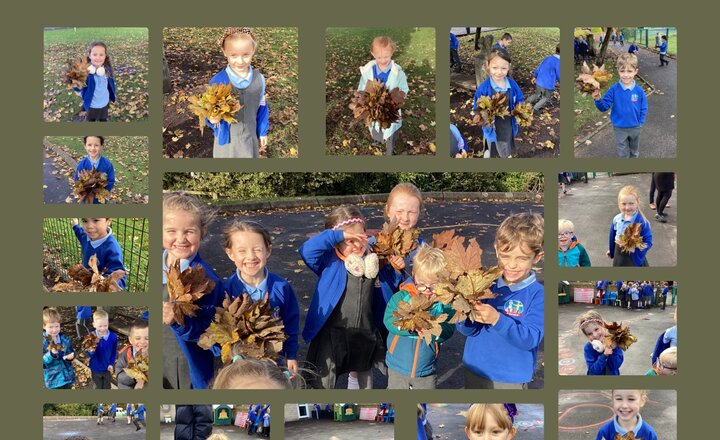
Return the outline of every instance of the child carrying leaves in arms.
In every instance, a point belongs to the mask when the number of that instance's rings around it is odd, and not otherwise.
[[[50,307],[43,309],[42,313],[43,317],[43,374],[45,387],[51,389],[70,389],[75,381],[75,373],[71,363],[74,358],[74,351],[72,347],[71,340],[67,335],[61,333],[60,328],[61,317],[57,309]]]
[[[148,377],[149,339],[149,332],[148,321],[141,319],[136,319],[131,325],[129,339],[129,344],[124,347],[119,351],[115,365],[115,370],[117,374],[118,389],[141,389],[145,387]]]
[[[587,375],[620,375],[620,368],[624,360],[624,350],[616,343],[609,340],[609,334],[604,321],[599,313],[593,310],[590,310],[577,317],[575,322],[577,328],[588,340],[584,348],[585,360],[588,368]]]
[[[388,350],[386,356],[386,363],[388,367],[388,389],[435,389],[437,381],[437,362],[440,345],[454,333],[454,326],[448,322],[454,313],[451,305],[445,305],[437,301],[435,291],[437,283],[446,279],[447,274],[445,258],[441,250],[424,244],[418,249],[413,262],[413,278],[401,285],[401,290],[392,297],[385,312],[384,323],[390,333],[387,339]]]
[[[66,79],[81,96],[83,107],[86,112],[86,122],[108,121],[109,106],[110,102],[115,102],[116,96],[116,89],[112,67],[106,44],[101,41],[92,41],[88,46],[86,58],[69,67],[65,74]]]
[[[658,440],[658,437],[652,426],[643,420],[640,411],[644,406],[648,399],[646,390],[612,390],[612,404],[614,416],[611,420],[601,427],[596,436],[596,440],[622,440],[627,439]]]
[[[105,310],[99,309],[93,313],[93,323],[94,331],[83,339],[83,347],[87,352],[90,358],[89,365],[95,389],[111,389],[111,380],[114,370],[117,354],[117,335],[109,329],[109,321],[108,314]]]
[[[636,187],[628,185],[620,189],[618,196],[618,207],[621,212],[613,218],[610,228],[608,257],[613,259],[613,266],[648,267],[646,255],[653,245],[652,231],[649,223],[640,209],[639,194]]]
[[[93,270],[97,269],[100,275],[110,274],[117,283],[117,287],[124,290],[126,286],[125,268],[123,264],[123,252],[112,231],[111,227],[112,219],[108,218],[81,218],[82,228],[79,224],[78,219],[72,218],[73,230],[81,247],[82,259],[82,264],[85,268]],[[118,279],[114,277],[116,271],[122,271],[122,277]],[[96,258],[95,263],[95,268],[92,267],[90,261],[93,256]]]
[[[79,161],[74,175],[75,187],[75,193],[81,203],[92,203],[94,204],[105,203],[109,197],[115,182],[115,174],[113,165],[106,157],[102,156],[104,145],[104,136],[84,136],[82,141],[88,156]]]

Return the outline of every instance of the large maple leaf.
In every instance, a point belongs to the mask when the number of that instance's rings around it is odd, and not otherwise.
[[[606,346],[611,347],[613,342],[624,351],[628,349],[633,343],[637,342],[637,338],[630,333],[629,327],[622,325],[622,323],[613,322],[611,323],[604,323],[604,327],[608,330],[608,334],[603,341]]]
[[[398,88],[388,90],[384,84],[380,81],[374,80],[367,81],[364,91],[355,91],[348,107],[353,111],[353,115],[356,121],[362,121],[367,127],[371,127],[374,123],[378,123],[381,129],[385,129],[390,127],[390,125],[400,120],[400,109],[404,106],[405,93]]]
[[[400,256],[404,257],[417,248],[420,231],[418,228],[402,229],[398,226],[398,221],[394,219],[389,223],[385,223],[381,231],[376,234],[376,242],[372,247],[373,251],[380,257]],[[396,270],[400,269],[392,265]]]
[[[233,116],[243,107],[235,96],[232,95],[232,84],[213,84],[206,86],[206,91],[198,95],[189,97],[189,110],[198,117],[201,134],[203,134],[205,125],[205,119],[209,120],[210,123],[216,125],[223,121],[230,123],[238,122]]]
[[[432,341],[432,336],[439,338],[442,332],[441,324],[447,320],[447,314],[432,315],[428,312],[435,302],[423,295],[417,295],[411,297],[409,302],[405,301],[399,301],[397,310],[393,312],[392,317],[398,319],[392,323],[402,330],[420,333],[421,338],[429,345]]]
[[[253,302],[248,294],[244,293],[231,301],[227,294],[221,307],[216,307],[216,312],[213,321],[205,332],[201,336],[197,345],[207,350],[216,344],[221,345],[221,358],[224,364],[231,362],[235,354],[239,354],[245,358],[264,359],[275,362],[282,348],[283,343],[287,337],[281,318],[275,315],[275,311],[270,305],[267,292],[262,300]]]
[[[647,249],[647,244],[643,242],[643,239],[641,233],[642,223],[631,223],[620,236],[619,241],[619,245],[622,250],[628,253],[633,253],[636,249],[641,251]]]
[[[473,123],[483,126],[490,127],[494,127],[495,117],[505,117],[510,115],[508,103],[508,98],[505,94],[498,92],[491,97],[485,96],[481,96],[476,102],[475,115],[473,119]]]
[[[106,188],[107,184],[107,174],[99,171],[93,166],[91,170],[82,170],[78,172],[78,179],[74,184],[74,195],[81,203],[92,204],[96,198],[101,203],[105,203],[110,194]]]
[[[127,366],[123,369],[124,373],[133,379],[142,381],[146,383],[148,382],[149,358],[147,355],[138,353],[133,357],[129,360]]]
[[[125,271],[119,269],[104,277],[104,271],[99,270],[97,264],[97,254],[93,254],[89,259],[88,263],[90,269],[85,268],[82,264],[76,264],[71,267],[68,272],[73,281],[68,282],[58,283],[49,290],[55,292],[78,292],[82,291],[97,292],[117,292],[122,290],[118,283],[125,275]]]
[[[206,276],[203,266],[188,267],[183,271],[180,270],[180,260],[176,260],[166,273],[169,300],[172,305],[175,320],[179,325],[183,326],[185,316],[196,317],[196,311],[201,308],[195,302],[213,290],[215,283]]]

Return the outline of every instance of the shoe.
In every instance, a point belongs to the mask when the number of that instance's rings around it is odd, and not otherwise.
[[[652,210],[656,210],[656,204],[654,203],[649,203],[649,208]]]
[[[660,222],[662,223],[666,223],[667,221],[667,220],[664,216],[659,214],[655,214],[654,218]]]
[[[138,425],[138,427],[136,427],[136,431],[139,431],[141,429]]]

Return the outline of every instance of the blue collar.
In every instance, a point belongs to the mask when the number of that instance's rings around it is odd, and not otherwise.
[[[243,286],[246,293],[250,296],[253,301],[258,301],[262,299],[264,294],[267,290],[268,271],[266,267],[264,270],[264,277],[262,281],[255,287],[248,284],[242,279],[239,269],[236,269],[236,273],[239,279]]]
[[[624,430],[619,424],[617,421],[617,417],[616,415],[613,419],[614,427],[616,432],[622,435],[626,435],[628,431]],[[643,422],[643,420],[640,414],[638,414],[638,421],[635,427],[634,427],[632,431],[634,432],[635,436],[637,436],[642,426]]]
[[[635,83],[634,79],[631,85],[626,87],[626,86],[622,84],[623,83],[619,81],[618,84],[620,84],[621,88],[624,90],[631,90],[635,88],[636,84],[636,81]]]
[[[109,226],[108,229],[108,234],[104,237],[94,241],[90,240],[89,236],[88,235],[87,240],[91,245],[92,246],[94,250],[95,249],[102,245],[112,234],[112,230]]]
[[[228,64],[225,70],[228,75],[230,81],[235,87],[240,88],[245,88],[249,85],[252,80],[253,74],[253,70],[252,66],[248,66],[248,77],[244,78],[235,73]]]
[[[503,88],[496,84],[492,78],[490,76],[490,81],[492,89],[495,91],[504,92],[510,89],[510,85],[509,80],[506,76],[505,83],[505,88]]]
[[[529,276],[521,282],[510,285],[507,284],[502,276],[497,280],[496,284],[498,288],[507,287],[513,293],[525,288],[536,281],[535,272],[531,270]]]
[[[170,270],[166,263],[167,255],[167,250],[163,250],[162,268],[163,270],[162,280],[163,284],[167,284],[167,272]],[[194,260],[198,253],[194,253],[189,259],[181,259],[180,264],[180,270],[181,272],[185,270],[190,267],[190,263]]]

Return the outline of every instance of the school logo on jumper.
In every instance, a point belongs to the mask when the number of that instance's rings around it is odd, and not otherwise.
[[[634,93],[631,96],[631,101],[633,102],[637,102],[639,98],[638,94]]]
[[[522,316],[524,308],[523,302],[516,300],[507,300],[504,305],[504,311],[507,315],[511,316],[515,316],[517,317]]]

